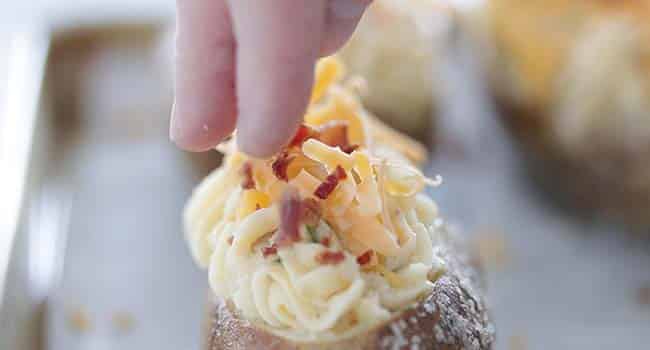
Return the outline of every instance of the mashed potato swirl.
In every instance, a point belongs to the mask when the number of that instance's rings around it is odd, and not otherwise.
[[[406,307],[431,290],[434,280],[444,269],[444,262],[433,253],[439,234],[433,224],[437,217],[436,204],[421,192],[427,183],[434,184],[410,164],[415,157],[391,131],[375,125],[358,101],[356,79],[342,83],[343,70],[338,60],[329,57],[319,62],[313,96],[303,124],[285,150],[271,159],[253,159],[239,152],[232,140],[218,147],[226,156],[223,164],[197,187],[185,209],[184,218],[186,237],[197,264],[208,269],[210,286],[217,296],[232,301],[245,318],[280,335],[303,341],[337,339],[357,334],[391,317],[393,313]]]

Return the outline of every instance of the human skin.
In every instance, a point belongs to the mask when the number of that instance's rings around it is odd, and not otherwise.
[[[191,151],[204,151],[214,147],[237,128],[238,147],[251,156],[266,157],[278,152],[288,141],[302,119],[310,97],[314,68],[317,59],[331,54],[343,45],[351,35],[364,11],[373,0],[177,0],[177,17],[175,98],[170,127],[170,137],[179,147]]]

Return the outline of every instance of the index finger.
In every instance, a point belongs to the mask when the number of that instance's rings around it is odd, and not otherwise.
[[[254,156],[268,156],[280,150],[294,133],[303,116],[308,103],[313,80],[314,68],[320,49],[324,33],[326,0],[311,0],[307,2],[303,0],[229,0],[230,11],[232,18],[237,46],[236,88],[238,103],[238,116],[237,125],[239,148]]]
[[[188,150],[201,151],[212,148],[233,131],[236,117],[236,103],[234,83],[235,75],[235,45],[230,18],[225,0],[177,0],[178,15],[177,28],[177,48],[176,61],[175,100],[170,129],[170,136],[178,145]]]

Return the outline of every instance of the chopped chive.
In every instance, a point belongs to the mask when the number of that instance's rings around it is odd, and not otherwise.
[[[310,236],[312,242],[314,243],[318,243],[319,241],[317,235],[316,228],[312,226],[308,225],[305,225],[307,231]]]

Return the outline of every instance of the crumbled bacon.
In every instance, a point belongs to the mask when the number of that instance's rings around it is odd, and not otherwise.
[[[319,129],[319,140],[324,143],[330,146],[335,147],[339,147],[342,149],[349,146],[348,131],[348,123],[341,121],[333,121],[322,125]]]
[[[234,240],[234,238],[235,237],[231,236],[227,239],[227,243],[230,245],[232,245]]]
[[[314,192],[315,196],[321,199],[327,199],[330,194],[334,191],[340,180],[343,180],[347,178],[347,175],[345,171],[341,166],[337,166],[336,170],[331,174],[327,176],[325,180],[320,184]]]
[[[341,263],[345,258],[345,256],[343,252],[339,251],[334,251],[326,250],[316,255],[316,261],[321,264],[326,264],[335,265]]]
[[[349,143],[348,132],[348,123],[344,121],[331,121],[320,126],[316,129],[302,123],[298,128],[294,136],[290,142],[287,148],[300,147],[307,139],[314,138],[332,147],[339,147],[343,152],[350,153],[357,149],[360,145],[352,145]]]
[[[311,226],[316,226],[319,222],[322,214],[321,209],[319,203],[315,199],[311,198],[307,198],[302,201],[301,216],[301,221],[305,224]]]
[[[288,175],[287,173],[288,167],[293,158],[289,156],[289,154],[285,151],[278,156],[272,164],[272,168],[274,175],[279,179],[288,182]]]
[[[255,208],[256,211],[261,209],[261,207],[259,203],[256,203]]]
[[[272,244],[271,246],[263,247],[262,250],[262,254],[264,258],[267,258],[269,256],[277,254],[277,248],[276,244]]]
[[[243,180],[241,185],[243,189],[254,189],[255,187],[255,182],[253,176],[253,171],[252,164],[249,160],[242,165],[242,167],[241,172],[244,177],[244,180]]]
[[[374,254],[373,250],[367,250],[367,251],[357,257],[357,263],[360,265],[364,265],[369,264]]]
[[[293,138],[287,147],[300,147],[307,139],[314,138],[319,138],[319,132],[315,129],[305,124],[301,124],[295,134]]]
[[[280,205],[280,229],[274,240],[278,247],[288,246],[300,240],[300,233],[299,228],[301,224],[306,223],[309,225],[315,225],[320,221],[321,211],[318,202],[313,199],[306,199],[302,200],[297,189],[293,187],[289,186],[283,194]]]
[[[354,144],[352,145],[340,146],[341,150],[346,153],[349,154],[350,154],[359,148],[360,146],[356,144]]]
[[[336,177],[340,180],[343,180],[347,178],[347,174],[344,169],[340,166],[337,166],[334,173]]]
[[[275,243],[280,247],[289,245],[300,240],[300,236],[299,227],[301,215],[302,202],[297,189],[293,187],[288,187],[283,194],[280,206],[280,228]]]
[[[330,241],[330,237],[324,237],[321,241],[320,243],[326,247],[329,247],[331,242]]]

